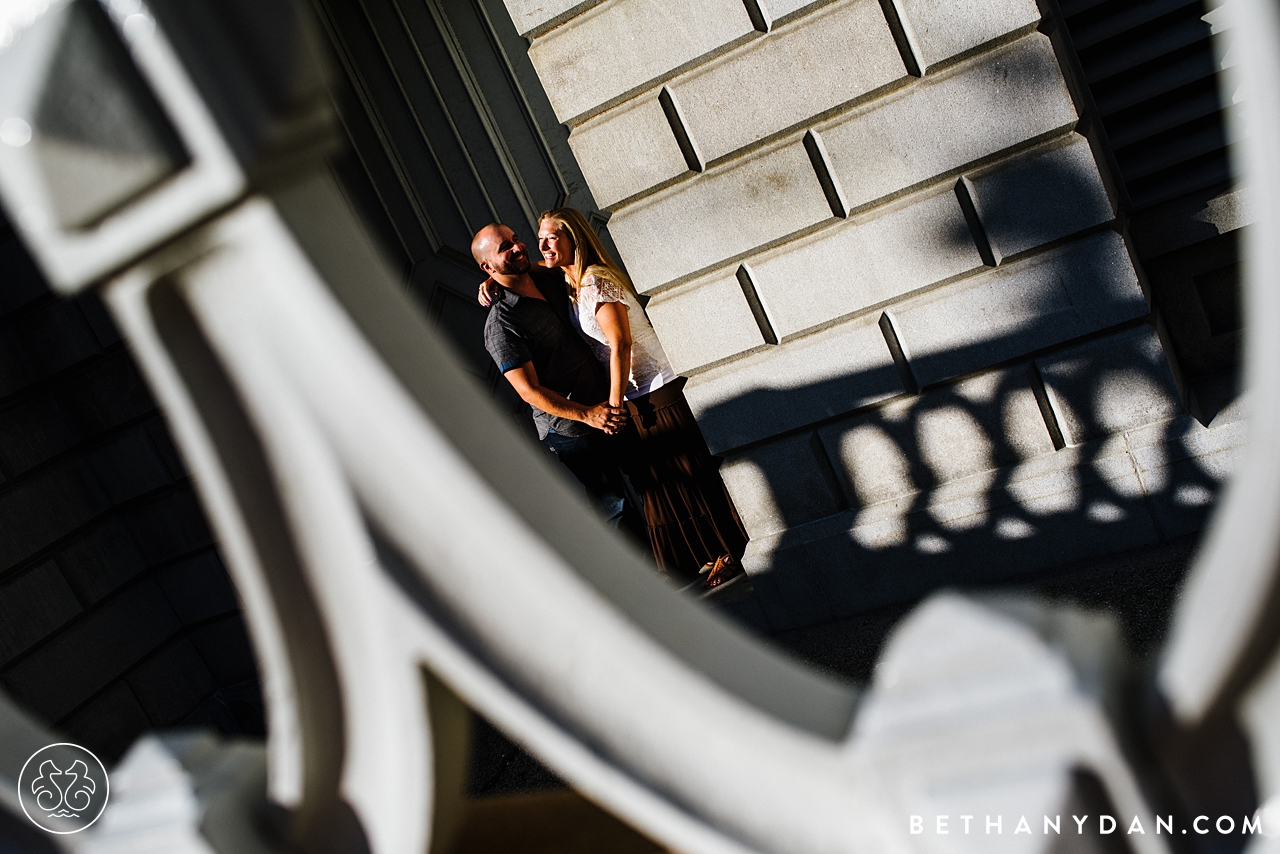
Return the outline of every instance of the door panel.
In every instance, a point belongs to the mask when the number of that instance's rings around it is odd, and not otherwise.
[[[490,221],[504,222],[532,242],[539,211],[564,204],[579,207],[602,226],[605,218],[597,209],[569,149],[566,129],[557,122],[527,57],[527,42],[518,36],[500,0],[314,0],[343,74],[336,82],[338,106],[352,148],[334,166],[350,201],[401,264],[407,286],[454,343],[469,370],[507,404],[521,409],[519,400],[498,375],[482,343],[485,312],[474,300],[481,274],[469,255],[471,234]]]

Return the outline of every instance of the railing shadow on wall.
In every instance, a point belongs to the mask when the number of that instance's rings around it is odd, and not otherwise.
[[[768,541],[768,555],[750,567],[762,629],[780,630],[917,599],[940,587],[1006,581],[1053,567],[1176,539],[1200,531],[1221,486],[1224,461],[1197,459],[1206,430],[1187,415],[1133,430],[1143,447],[1130,447],[1131,435],[1110,435],[1022,460],[1004,430],[983,428],[998,421],[1014,396],[1028,391],[1017,368],[1000,374],[989,399],[976,399],[955,385],[931,391],[913,407],[890,405],[858,417],[845,434],[856,441],[876,442],[875,461],[901,476],[902,494],[876,502],[859,498],[859,481],[830,459],[833,451],[823,440],[832,433],[808,432],[815,470],[827,476],[826,495],[814,494],[812,482],[797,483],[794,459],[787,453],[752,462],[773,497],[783,530],[752,538]],[[991,463],[964,477],[944,482],[930,449],[929,422],[940,415],[971,430],[972,454]],[[735,401],[736,407],[786,406],[787,392],[761,390]],[[1149,365],[1131,366],[1127,381],[1161,380]],[[1106,375],[1091,383],[1100,395],[1106,394]],[[815,391],[841,383],[829,380],[808,389]]]
[[[1082,171],[1080,159],[1041,155],[1061,149],[1052,141],[986,174],[979,168],[957,179],[956,196],[969,226],[920,238],[947,246],[976,246],[986,265],[973,273],[869,307],[863,318],[879,317],[893,361],[812,382],[787,383],[788,372],[696,410],[714,450],[727,458],[723,471],[753,537],[745,560],[755,595],[725,606],[755,628],[772,633],[917,600],[936,588],[1006,582],[1137,548],[1180,540],[1200,531],[1243,440],[1242,400],[1193,419],[1146,300],[1119,282],[1113,260],[1084,244],[1116,228],[1110,217],[1081,213],[1100,204],[1098,177]],[[968,332],[927,330],[949,346],[924,339],[901,342],[890,315],[982,285],[988,280],[998,292],[982,313],[957,312],[954,324],[975,323]],[[813,280],[837,291],[851,274],[834,269],[813,271]],[[751,360],[802,345],[803,337],[766,347]],[[1039,264],[1033,277],[1017,274]]]
[[[1244,436],[1238,400],[1206,427],[1181,411],[1173,379],[1150,326],[1132,324],[1054,356],[1025,359],[854,414],[818,422],[769,440],[766,452],[750,454],[749,488],[766,508],[747,523],[754,537],[746,560],[756,595],[728,606],[756,627],[773,632],[915,600],[938,588],[1006,582],[1052,568],[1186,537],[1201,530]],[[757,389],[713,407],[702,415],[708,421],[789,407],[798,393],[811,398],[837,398],[866,378],[853,374],[792,389]],[[1109,365],[1090,364],[1090,349],[1110,349],[1147,356]],[[1078,369],[1065,396],[1043,387],[1045,373]],[[732,483],[738,462],[731,460],[725,473]]]

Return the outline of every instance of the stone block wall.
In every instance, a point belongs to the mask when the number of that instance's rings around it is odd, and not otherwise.
[[[917,596],[940,583],[990,582],[1197,531],[1242,437],[1235,409],[1206,426],[1188,417],[1179,380],[1166,355],[1098,137],[1081,121],[1082,101],[1034,0],[607,0],[581,3],[505,0],[597,203],[611,214],[608,227],[674,366],[690,379],[686,392],[752,538],[746,558],[767,628],[797,626]]]

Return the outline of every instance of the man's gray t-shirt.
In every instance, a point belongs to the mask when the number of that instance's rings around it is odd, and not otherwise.
[[[562,274],[535,267],[529,273],[545,300],[520,296],[504,288],[489,310],[484,331],[486,347],[502,374],[527,362],[532,362],[540,385],[580,404],[591,406],[607,400],[609,387],[607,372],[572,326],[569,317],[569,300]],[[533,417],[541,439],[550,431],[563,436],[583,436],[595,429],[581,422],[556,417],[533,407]]]

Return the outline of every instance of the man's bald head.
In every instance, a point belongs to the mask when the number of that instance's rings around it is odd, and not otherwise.
[[[482,228],[473,239],[471,247],[473,257],[482,270],[495,277],[524,275],[530,268],[530,263],[525,246],[517,237],[511,228],[503,224],[493,223]]]
[[[498,234],[502,226],[497,223],[492,223],[480,229],[475,235],[471,244],[471,251],[474,259],[479,265],[487,261],[489,253],[497,244],[500,239]]]

